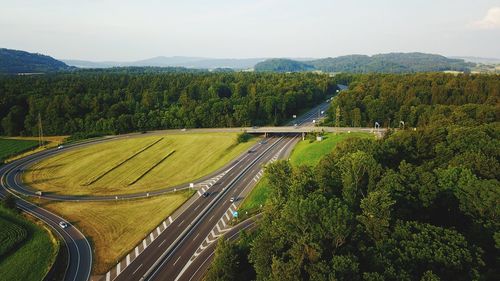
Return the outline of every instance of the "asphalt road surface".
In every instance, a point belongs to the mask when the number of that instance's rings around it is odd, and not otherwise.
[[[92,268],[92,249],[88,241],[82,233],[78,229],[71,225],[64,229],[59,226],[59,222],[64,221],[65,220],[55,214],[33,204],[18,197],[17,202],[17,206],[23,211],[35,217],[49,225],[61,239],[65,245],[68,252],[69,261],[68,261],[64,280],[73,281],[80,281],[89,280]],[[1,182],[0,197],[4,198],[9,191],[5,187],[5,174],[11,169],[12,165],[5,165],[0,167]],[[19,183],[19,174],[14,180]]]
[[[133,261],[129,261],[112,276],[108,275],[103,277],[104,280],[199,280],[203,275],[213,255],[217,238],[224,234],[231,239],[237,237],[238,230],[255,228],[255,220],[251,219],[235,226],[231,225],[232,215],[237,209],[243,198],[255,184],[262,173],[263,165],[287,156],[299,138],[296,132],[315,127],[313,121],[323,117],[330,103],[326,101],[290,122],[292,126],[285,128],[269,128],[267,132],[275,132],[273,136],[254,146],[249,151],[219,170],[197,181],[201,182],[219,173],[220,178],[208,191],[210,195],[206,198],[195,193],[196,198],[188,201],[189,206],[183,206],[184,211],[163,230]],[[23,184],[21,180],[22,172],[31,165],[46,158],[66,151],[113,140],[148,135],[171,133],[216,132],[232,132],[249,131],[254,128],[221,128],[213,129],[168,130],[149,132],[145,134],[136,133],[106,138],[45,151],[17,160],[0,167],[1,182],[0,197],[4,197],[9,192],[18,196],[18,205],[21,209],[47,223],[62,239],[67,246],[69,261],[64,280],[89,280],[92,267],[92,250],[89,243],[82,233],[73,226],[63,229],[58,224],[65,219],[22,199],[18,195],[29,196],[37,196],[32,188]],[[183,188],[187,188],[187,184],[175,187],[167,187],[159,191],[113,196],[79,196],[59,194],[43,194],[43,199],[69,201],[102,201],[148,197],[167,193]],[[352,131],[368,131],[372,128],[352,128]],[[286,136],[278,136],[286,132]]]

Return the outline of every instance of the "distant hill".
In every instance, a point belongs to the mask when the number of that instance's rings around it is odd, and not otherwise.
[[[500,59],[498,58],[492,58],[474,57],[467,56],[465,57],[450,57],[453,58],[458,59],[462,59],[466,61],[467,62],[477,63],[486,64],[500,64]]]
[[[121,67],[127,67],[131,66],[136,67],[181,67],[203,69],[218,69],[222,68],[241,69],[252,69],[256,63],[266,60],[263,58],[235,59],[201,58],[203,57],[188,57],[178,56],[168,57],[161,56],[143,60],[127,62],[111,62],[113,61],[96,62],[80,60],[63,60],[66,64],[83,68],[98,68]]]
[[[298,62],[291,60],[267,60],[256,65],[255,71],[271,71],[282,72],[285,65],[287,71],[293,72],[296,71],[319,70],[326,72],[340,72],[363,73],[379,72],[380,73],[403,73],[426,72],[455,71],[463,71],[467,72],[476,64],[468,63],[461,59],[452,59],[439,55],[419,53],[390,53],[388,54],[381,54],[372,56],[360,55],[352,55]]]
[[[254,67],[255,71],[268,72],[291,72],[310,71],[315,69],[312,65],[294,60],[288,59],[269,59],[262,62],[257,63]]]
[[[43,73],[59,71],[71,69],[72,68],[64,63],[49,56],[44,55],[35,53],[31,53],[23,51],[10,49],[0,48],[0,73],[14,74],[23,73]]]

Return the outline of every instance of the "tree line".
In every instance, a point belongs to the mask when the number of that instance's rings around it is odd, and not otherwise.
[[[266,172],[271,190],[257,230],[242,237],[237,243],[221,241],[206,280],[409,280],[499,280],[500,276],[498,253],[500,248],[500,123],[497,114],[490,119],[477,114],[458,117],[437,115],[420,124],[417,130],[391,130],[379,140],[352,138],[339,144],[313,168],[304,166],[292,167],[287,160],[267,165]],[[353,95],[352,100],[360,100],[356,88],[365,89],[364,99],[379,102],[384,117],[395,112],[391,107],[382,107],[390,102],[413,100],[413,106],[437,106],[437,100],[418,99],[424,92],[417,91],[409,81],[428,81],[428,88],[433,84],[430,77],[462,85],[454,87],[460,94],[442,100],[443,106],[453,106],[463,109],[467,101],[475,101],[477,106],[498,106],[490,102],[497,97],[494,77],[449,76],[416,74],[405,76],[358,76],[351,86],[351,90],[342,94],[334,100],[334,104],[349,100],[349,94]],[[471,79],[479,80],[482,90],[474,93],[464,89]],[[373,85],[405,85],[405,89],[397,93]],[[362,116],[369,116],[370,107],[360,107]]]
[[[500,117],[500,75],[478,75],[468,74],[454,75],[439,73],[424,73],[411,75],[378,74],[368,75],[340,75],[337,80],[350,83],[349,90],[341,93],[334,101],[328,113],[328,124],[338,126],[373,127],[376,122],[385,127],[399,127],[403,125],[411,127],[420,127],[432,123],[440,123],[470,125],[487,123],[496,120]]]
[[[164,73],[109,71],[93,71],[63,73],[34,76],[0,76],[0,118],[1,122],[0,135],[37,135],[38,117],[40,113],[44,134],[52,135],[105,132],[103,133],[124,133],[134,131],[176,128],[209,127],[227,127],[275,124],[280,124],[302,110],[324,101],[325,97],[333,94],[337,88],[332,79],[326,75],[308,74],[283,74],[184,72]]]

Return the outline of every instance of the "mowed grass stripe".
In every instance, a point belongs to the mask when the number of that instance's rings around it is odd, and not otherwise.
[[[258,139],[253,139],[246,143],[238,144],[236,141],[237,133],[196,133],[182,134],[178,133],[153,136],[148,135],[111,141],[65,152],[43,160],[30,168],[23,176],[23,180],[35,189],[60,194],[89,195],[112,195],[151,191],[195,181],[200,178],[220,168],[255,144]],[[94,175],[101,173],[116,165],[126,156],[158,139],[160,136],[165,139],[113,170],[96,182],[87,186],[80,185]],[[138,181],[130,185],[135,179],[157,163],[156,167],[147,173]],[[175,153],[171,155],[165,161],[159,162],[163,157],[174,149]]]
[[[145,151],[162,140],[164,138],[161,138],[144,147],[130,156],[125,159],[121,161],[117,164],[106,170],[96,176],[92,178],[84,184],[82,185],[86,186],[90,185],[94,183],[111,172],[135,157],[141,153]]]
[[[175,150],[173,150],[157,162],[155,163],[143,173],[141,174],[135,179],[131,182],[128,184],[131,185],[135,183],[141,179],[147,174],[164,161],[174,153],[175,153]]]
[[[12,222],[0,217],[0,257],[6,254],[13,249],[23,241],[27,238],[27,232],[25,228]]]
[[[4,139],[0,138],[0,159],[5,159],[16,154],[24,152],[37,146],[38,142],[37,141],[27,140],[8,139]]]
[[[9,231],[14,231],[16,236],[26,235],[24,239],[20,241],[9,250],[4,255],[0,256],[0,281],[12,280],[35,281],[43,280],[54,261],[60,245],[56,239],[41,222],[34,222],[24,216],[4,207],[0,203],[0,221],[12,223],[23,230],[18,229]],[[7,230],[4,225],[0,225],[0,232]],[[19,239],[9,234],[10,239]],[[4,246],[3,238],[0,245]]]

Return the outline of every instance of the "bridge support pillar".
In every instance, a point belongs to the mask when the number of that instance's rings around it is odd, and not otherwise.
[[[302,132],[302,140],[305,140],[305,132]]]
[[[267,138],[267,132],[265,132],[264,135],[265,138]]]

